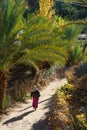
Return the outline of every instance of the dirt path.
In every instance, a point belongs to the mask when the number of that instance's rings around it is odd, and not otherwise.
[[[44,119],[45,119],[47,114],[52,106],[53,100],[53,96],[57,88],[58,88],[62,87],[60,86],[67,82],[66,79],[61,79],[63,80],[57,80],[53,82],[50,83],[48,87],[46,87],[46,89],[42,91],[41,92],[41,96],[39,102],[39,106],[37,110],[35,112],[33,109],[31,105],[32,103],[33,102],[29,99],[26,104],[19,104],[18,107],[14,108],[11,112],[8,113],[8,115],[4,116],[0,123],[0,130],[43,130],[43,128],[46,123]],[[48,128],[48,130],[52,130],[50,129]]]

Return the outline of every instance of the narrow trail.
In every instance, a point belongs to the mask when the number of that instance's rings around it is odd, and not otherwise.
[[[52,109],[53,98],[54,92],[55,94],[56,89],[60,88],[63,84],[67,83],[67,80],[65,79],[61,79],[63,80],[57,80],[50,83],[45,89],[41,91],[41,96],[39,100],[39,105],[37,110],[35,112],[33,109],[31,105],[32,105],[32,103],[31,99],[28,100],[26,104],[20,103],[22,104],[20,104],[10,112],[8,114],[7,116],[6,114],[0,122],[0,130],[43,130],[45,123],[46,123],[45,120],[47,114],[50,110],[51,107]],[[48,130],[50,130],[49,127]]]

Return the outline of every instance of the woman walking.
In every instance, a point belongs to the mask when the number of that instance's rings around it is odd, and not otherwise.
[[[32,101],[32,105],[35,110],[38,108],[38,102],[40,95],[39,89],[36,87],[36,84],[31,92]]]

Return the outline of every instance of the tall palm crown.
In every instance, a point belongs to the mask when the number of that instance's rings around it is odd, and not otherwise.
[[[65,44],[62,40],[61,45],[59,45],[60,43],[59,38],[60,40],[60,35],[57,28],[56,30],[55,28],[52,24],[52,23],[47,20],[48,19],[43,18],[40,16],[30,16],[29,19],[29,21],[27,21],[27,24],[29,28],[25,28],[25,34],[24,32],[21,38],[22,44],[23,49],[25,47],[29,49],[30,50],[25,50],[28,55],[26,55],[30,61],[34,61],[36,63],[39,61],[45,61],[43,60],[53,61],[53,62],[57,61],[63,64],[66,62],[67,54],[67,52],[66,52],[64,47],[62,46]]]

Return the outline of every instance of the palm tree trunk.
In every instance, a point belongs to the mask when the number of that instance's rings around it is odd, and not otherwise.
[[[3,109],[3,101],[5,97],[7,84],[7,71],[0,71],[0,113]]]

